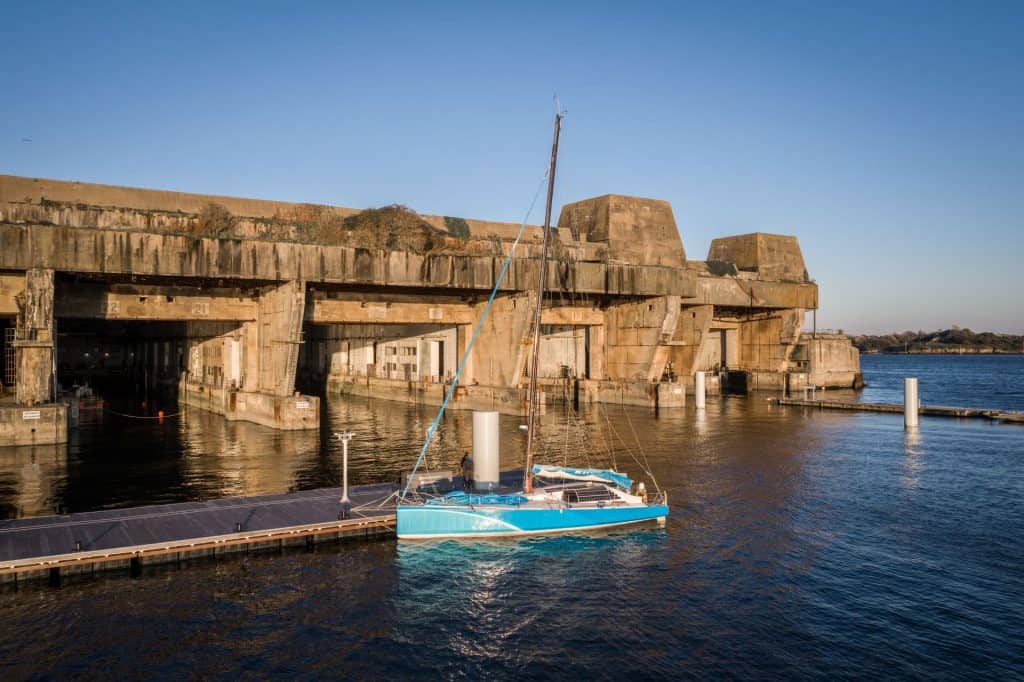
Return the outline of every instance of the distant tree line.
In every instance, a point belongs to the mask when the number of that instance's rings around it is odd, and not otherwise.
[[[986,332],[977,333],[965,328],[955,326],[950,329],[932,332],[916,331],[908,331],[883,335],[861,335],[852,337],[852,342],[860,351],[868,353],[907,353],[930,354],[983,353],[1024,353],[1024,336]]]

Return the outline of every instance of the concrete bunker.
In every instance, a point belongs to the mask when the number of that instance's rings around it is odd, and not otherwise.
[[[441,216],[411,216],[422,239],[362,240],[360,231],[330,232],[360,210],[0,176],[0,321],[6,330],[0,357],[14,349],[14,407],[50,404],[55,375],[107,371],[110,362],[133,377],[139,372],[176,385],[179,403],[281,429],[313,429],[319,424],[319,398],[323,390],[439,404],[520,226]],[[792,372],[806,373],[809,344],[801,345],[805,312],[817,308],[818,296],[794,237],[756,233],[713,240],[706,261],[688,260],[670,204],[654,199],[607,195],[564,205],[559,219],[543,312],[539,378],[553,400],[564,398],[567,379],[582,400],[665,407],[682,407],[696,371],[741,372],[752,390],[785,390]],[[466,367],[452,407],[521,412],[529,374],[530,319],[539,264],[541,228],[528,226]],[[844,337],[814,351],[813,382],[846,384],[857,372],[855,354]],[[103,367],[81,362],[88,339],[107,339]],[[216,233],[204,232],[204,218],[220,216]],[[709,393],[721,386],[715,374],[708,379]]]

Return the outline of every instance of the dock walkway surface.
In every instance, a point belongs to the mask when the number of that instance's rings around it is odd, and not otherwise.
[[[866,403],[850,401],[832,400],[815,400],[791,398],[774,398],[774,402],[780,405],[810,407],[820,409],[831,409],[869,412],[904,413],[904,405],[888,403]],[[999,421],[1024,423],[1024,412],[947,406],[931,406],[921,405],[918,413],[922,415],[967,418],[985,418]]]
[[[349,536],[366,536],[393,531],[395,523],[395,494],[399,488],[394,482],[350,487],[351,510],[348,518],[343,518],[339,487],[283,494],[220,499],[0,521],[0,582],[36,577],[59,578],[62,573],[81,573],[107,568],[139,568],[142,564],[172,561],[254,549],[307,544]]]

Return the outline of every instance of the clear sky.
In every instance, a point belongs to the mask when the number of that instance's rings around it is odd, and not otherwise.
[[[535,3],[520,1],[504,3],[86,3],[11,2],[4,5],[0,27],[0,173],[361,207],[399,202],[427,213],[519,222],[547,163],[555,92],[567,110],[556,204],[612,192],[670,200],[689,257],[703,259],[712,237],[763,230],[798,235],[810,273],[821,286],[818,325],[862,332],[966,326],[972,329],[1024,333],[1024,2],[887,2]]]

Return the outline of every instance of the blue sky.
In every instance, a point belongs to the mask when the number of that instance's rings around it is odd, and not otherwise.
[[[975,329],[1024,333],[1024,236],[1024,4],[1018,3],[559,3],[215,3],[8,3],[0,23],[0,173],[363,207],[400,202],[422,212],[519,222],[548,160],[554,93],[568,110],[556,204],[612,192],[670,200],[689,258],[705,258],[712,237],[758,230],[798,235],[810,273],[821,287],[818,325],[862,332],[966,326]]]

